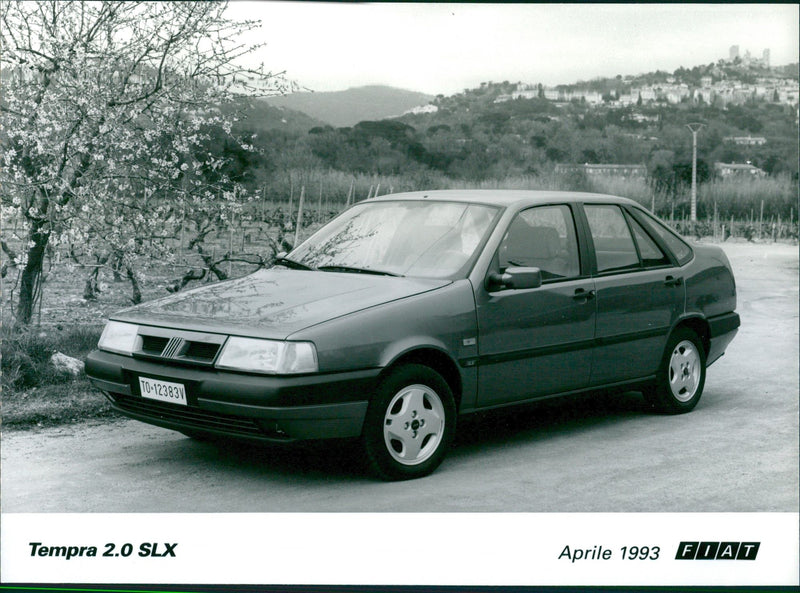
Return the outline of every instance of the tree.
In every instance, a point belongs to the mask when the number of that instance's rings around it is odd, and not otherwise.
[[[182,223],[177,204],[188,196],[192,209],[214,209],[216,196],[202,175],[188,175],[199,169],[218,169],[224,164],[213,156],[200,163],[194,156],[213,128],[229,133],[235,114],[219,108],[245,92],[279,92],[287,86],[283,76],[241,66],[242,59],[258,47],[241,45],[240,35],[258,25],[255,21],[235,22],[224,19],[225,2],[112,2],[41,0],[37,2],[2,0],[0,33],[3,94],[2,101],[2,147],[3,217],[21,220],[26,233],[16,317],[19,323],[29,323],[41,288],[43,264],[49,249],[72,244],[97,257],[103,249],[121,249],[123,254],[147,252],[147,237],[173,235]]]

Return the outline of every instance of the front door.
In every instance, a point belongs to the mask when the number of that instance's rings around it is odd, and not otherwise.
[[[520,212],[511,224],[496,256],[497,270],[501,272],[510,267],[535,267],[541,270],[543,283],[540,287],[528,289],[495,289],[480,287],[476,290],[479,334],[479,383],[478,406],[483,408],[586,387],[590,379],[596,308],[593,280],[582,272],[572,210],[567,205],[549,205],[531,208]]]

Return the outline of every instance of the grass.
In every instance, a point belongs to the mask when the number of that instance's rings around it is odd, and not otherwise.
[[[722,217],[732,216],[745,219],[749,216],[756,220],[760,217],[762,202],[764,206],[764,219],[780,216],[785,220],[792,216],[797,219],[798,188],[796,182],[786,175],[773,177],[761,178],[715,179],[699,186],[698,191],[698,200],[703,202],[713,213],[713,204],[716,203]]]
[[[295,209],[299,200],[301,188],[305,188],[306,203],[310,205],[318,203],[321,193],[323,203],[336,205],[338,209],[344,206],[349,194],[351,203],[363,200],[370,196],[429,189],[442,189],[447,186],[449,180],[443,174],[432,171],[421,171],[404,175],[349,173],[331,169],[317,168],[287,170],[281,175],[275,175],[265,187],[267,200],[272,203],[287,203],[291,195]],[[259,205],[257,200],[250,209],[257,210]]]
[[[2,422],[4,430],[61,425],[72,422],[79,422],[91,418],[111,417],[115,415],[105,397],[91,386],[86,378],[80,377],[66,383],[56,385],[50,384],[43,387],[3,394],[3,405]]]
[[[0,332],[2,340],[2,420],[4,429],[58,424],[112,414],[111,409],[102,394],[94,389],[83,375],[75,377],[54,368],[49,362],[51,355],[57,351],[81,360],[96,346],[101,330],[98,326],[78,326],[66,329],[37,327],[23,328],[5,325]]]

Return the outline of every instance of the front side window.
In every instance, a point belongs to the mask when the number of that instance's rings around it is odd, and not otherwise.
[[[564,205],[535,207],[520,212],[511,224],[499,251],[500,268],[504,269],[510,266],[521,267],[535,267],[541,269],[543,281],[580,276],[580,264],[574,224],[571,211]]]
[[[353,207],[322,228],[288,256],[291,260],[313,269],[341,271],[355,271],[435,278],[446,278],[458,271],[470,260],[489,232],[498,209],[491,206],[451,202],[414,201],[364,202]]]

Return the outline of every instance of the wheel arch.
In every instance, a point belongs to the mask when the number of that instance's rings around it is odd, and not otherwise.
[[[710,349],[710,328],[706,319],[699,316],[691,316],[680,319],[670,332],[670,336],[676,331],[682,328],[687,328],[693,331],[699,337],[704,350],[705,355],[708,356]]]
[[[382,379],[395,369],[405,364],[417,364],[428,367],[440,374],[449,386],[455,401],[457,411],[460,407],[463,390],[463,382],[457,363],[445,352],[437,348],[426,346],[422,346],[404,352],[386,365],[378,378]]]

